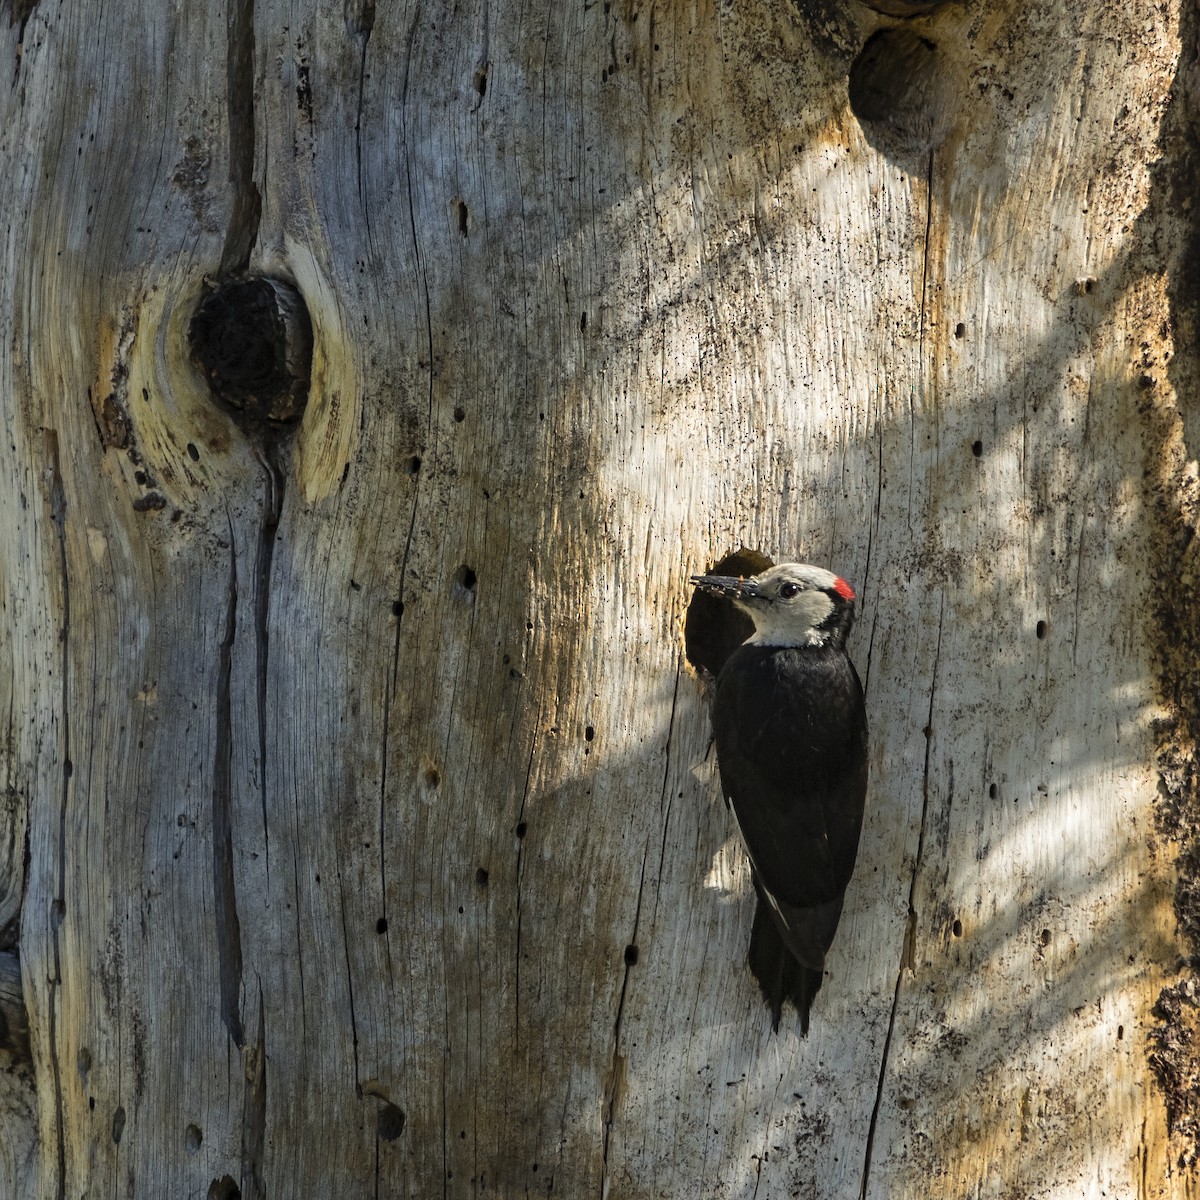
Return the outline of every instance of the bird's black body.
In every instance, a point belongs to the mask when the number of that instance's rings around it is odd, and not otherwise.
[[[750,859],[758,903],[751,936],[749,964],[772,1011],[772,1027],[778,1029],[783,1001],[791,1000],[800,1012],[802,1032],[808,1032],[810,1005],[822,982],[825,957],[833,939],[857,853],[867,782],[867,725],[861,684],[844,646],[853,618],[853,592],[845,582],[822,570],[786,563],[748,581],[723,581],[740,590],[731,596],[756,619],[757,636],[734,651],[720,672],[712,718],[723,793],[735,816]],[[696,585],[715,593],[721,577],[698,577]]]
[[[724,794],[734,812],[751,860],[759,902],[751,938],[750,965],[771,1008],[776,1029],[785,998],[796,1003],[806,1033],[810,1003],[821,983],[825,957],[838,923],[845,891],[853,870],[862,822],[867,774],[865,711],[860,681],[843,647],[834,645],[777,647],[746,644],[733,653],[720,675],[713,717],[718,760]]]

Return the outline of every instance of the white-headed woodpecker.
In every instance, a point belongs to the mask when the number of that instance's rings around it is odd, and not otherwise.
[[[751,617],[756,632],[733,652],[719,672],[713,715],[715,742],[724,797],[733,812],[749,856],[758,902],[751,935],[748,963],[772,1012],[772,1028],[778,1030],[783,1002],[790,999],[800,1012],[802,1033],[807,1036],[811,1003],[822,983],[825,958],[834,936],[857,853],[867,782],[867,727],[861,683],[844,645],[854,619],[854,591],[842,578],[816,566],[786,563],[749,578],[708,575],[693,576],[691,582],[704,592],[726,597]]]

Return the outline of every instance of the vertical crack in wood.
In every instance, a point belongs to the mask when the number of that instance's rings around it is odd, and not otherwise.
[[[60,717],[62,732],[62,784],[59,799],[57,884],[55,897],[51,905],[50,924],[54,971],[48,996],[48,1049],[54,1090],[57,1176],[55,1191],[56,1200],[66,1200],[66,1164],[63,1085],[58,1039],[58,1001],[63,982],[60,930],[65,914],[67,812],[71,763],[69,675],[70,625],[71,621],[69,576],[65,526],[66,518],[66,499],[62,475],[57,431],[45,429],[45,444],[50,460],[50,508],[56,535],[62,593],[62,625],[60,633]]]
[[[918,364],[919,378],[922,385],[926,382],[926,371],[925,347],[928,322],[928,312],[927,295],[929,272],[929,255],[932,231],[933,208],[934,152],[931,149],[928,159],[926,177],[926,203],[927,209],[923,251],[920,306],[919,313],[919,347]]]
[[[246,1051],[245,1082],[243,1113],[241,1178],[243,1200],[265,1200],[266,1194],[263,1172],[266,1118],[266,1080],[267,1058],[265,1052],[265,1017],[261,984],[258,996],[258,1028],[254,1046]]]
[[[604,1200],[609,1188],[608,1164],[611,1133],[625,1078],[625,1061],[620,1052],[622,1025],[631,970],[636,960],[625,954],[623,976],[613,1028],[613,1044],[605,1090],[603,1125],[600,1197]],[[669,822],[674,800],[670,793],[671,747],[676,715],[682,666],[681,662],[677,666],[664,753],[665,757],[662,787],[660,791],[660,810],[664,815],[657,876],[660,891],[668,837]],[[649,845],[644,850],[635,907],[633,929],[629,944],[637,947],[639,934],[646,872],[649,850]]]
[[[254,0],[229,0],[228,19],[227,98],[229,137],[229,179],[233,193],[230,217],[218,272],[222,277],[246,271],[258,234],[261,211],[261,196],[253,177],[255,153],[255,21]]]
[[[408,36],[405,59],[404,79],[401,90],[401,124],[404,147],[406,188],[414,257],[420,275],[425,313],[428,361],[428,392],[427,427],[432,435],[434,395],[434,350],[432,330],[432,315],[427,274],[422,256],[415,215],[415,201],[412,176],[412,156],[409,152],[408,105],[408,86],[420,13],[419,8],[414,15]]]
[[[0,950],[15,949],[19,943],[21,918],[29,888],[31,857],[30,822],[26,814],[22,843],[22,858],[19,874],[20,894],[15,911],[9,921],[4,926],[0,926]],[[9,701],[4,745],[10,749],[15,747],[14,732],[14,717],[17,692],[14,676],[15,665],[10,656],[8,675]],[[23,783],[13,776],[17,771],[15,754],[10,752],[6,757],[4,795],[26,795]],[[9,827],[10,838],[4,857],[10,863],[15,859],[16,843],[13,834],[15,824]]]
[[[359,1040],[354,993],[353,976],[349,952],[350,937],[346,917],[344,888],[342,884],[343,876],[339,862],[338,873],[344,959],[347,981],[349,1011],[352,1035],[352,1050],[354,1062],[354,1075],[356,1095],[361,1096],[362,1092],[361,1086],[358,1050]]]
[[[268,885],[270,868],[268,811],[268,782],[266,738],[267,680],[269,649],[269,621],[271,573],[281,514],[284,488],[284,474],[277,457],[277,447],[269,442],[264,450],[256,452],[256,457],[266,474],[263,523],[260,533],[256,564],[255,617],[256,691],[258,735],[260,799],[264,846],[265,872]]]
[[[514,1051],[519,1051],[520,1045],[521,949],[522,925],[522,895],[523,835],[518,833],[517,861],[515,871],[515,967],[514,990]],[[529,796],[538,731],[542,718],[542,707],[539,703],[534,725],[534,731],[531,740],[523,791],[518,816],[517,830],[524,828],[526,804]]]
[[[357,11],[350,14],[350,21],[352,32],[361,38],[360,63],[355,122],[355,142],[357,189],[360,206],[363,202],[363,187],[361,131],[365,84],[366,66],[368,47],[376,16],[376,7],[375,0],[362,0],[357,6]],[[364,206],[363,210],[367,220],[368,241],[370,238],[369,210]]]
[[[930,793],[930,768],[932,737],[932,725],[944,624],[945,591],[940,595],[938,632],[931,675],[930,695],[925,733],[926,741],[923,775],[922,806],[917,848],[911,875],[904,943],[898,968],[881,1059],[876,1092],[867,1135],[861,1186],[859,1196],[863,1200],[867,1198],[874,1143],[881,1106],[905,968],[915,972],[916,890],[925,844]]]
[[[397,691],[403,614],[403,600],[406,589],[407,567],[418,509],[419,495],[419,476],[415,487],[409,525],[400,565],[397,601],[399,608],[395,613],[396,621],[392,650],[391,673],[384,687],[378,827],[381,914],[386,924],[388,917],[388,897],[386,863],[386,823],[387,789],[389,774],[389,741],[392,705]],[[384,928],[384,940],[389,979],[392,975],[390,928]]]
[[[884,472],[883,463],[883,425],[881,416],[877,415],[877,459],[876,463],[877,481],[873,520],[868,527],[868,544],[863,579],[864,592],[870,586],[872,554],[881,519],[882,496]],[[868,643],[866,665],[863,675],[863,689],[865,694],[869,691],[870,677],[875,637],[878,626],[878,617],[873,615]]]
[[[450,1020],[448,991],[443,989],[444,1009],[444,1029],[445,1041],[442,1059],[441,1084],[442,1152],[442,1193],[444,1200],[449,1197],[450,1168],[449,1163],[449,1142],[448,1091],[451,1050],[449,1026]]]
[[[212,821],[214,901],[222,1018],[229,1035],[239,1049],[244,1047],[245,1039],[240,1008],[240,995],[242,983],[242,954],[234,872],[232,829],[232,649],[236,634],[238,595],[236,548],[230,523],[230,573],[225,632],[219,647],[216,699],[216,730],[214,751]]]

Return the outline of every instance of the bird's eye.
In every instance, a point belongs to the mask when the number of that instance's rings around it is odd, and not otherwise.
[[[783,599],[789,599],[799,594],[802,589],[801,586],[793,582],[786,582],[780,586],[778,594]]]

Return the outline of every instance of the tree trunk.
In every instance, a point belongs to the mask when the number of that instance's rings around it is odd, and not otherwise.
[[[0,461],[5,802],[0,808],[1,1194],[17,1197],[593,1196],[624,1197],[1181,1197],[1191,1194],[1200,1056],[1193,761],[1200,603],[1191,537],[1196,516],[1196,12],[1179,0],[926,3],[801,0],[288,4],[285,0],[76,6],[9,0],[0,277]],[[851,651],[867,686],[872,773],[861,853],[807,1040],[789,1009],[777,1036],[744,961],[754,904],[744,856],[715,781],[704,673],[685,656],[686,577],[738,548],[834,567],[863,597]],[[197,348],[197,306],[248,274],[295,284],[313,326],[308,408],[291,426],[217,402],[222,373]]]

